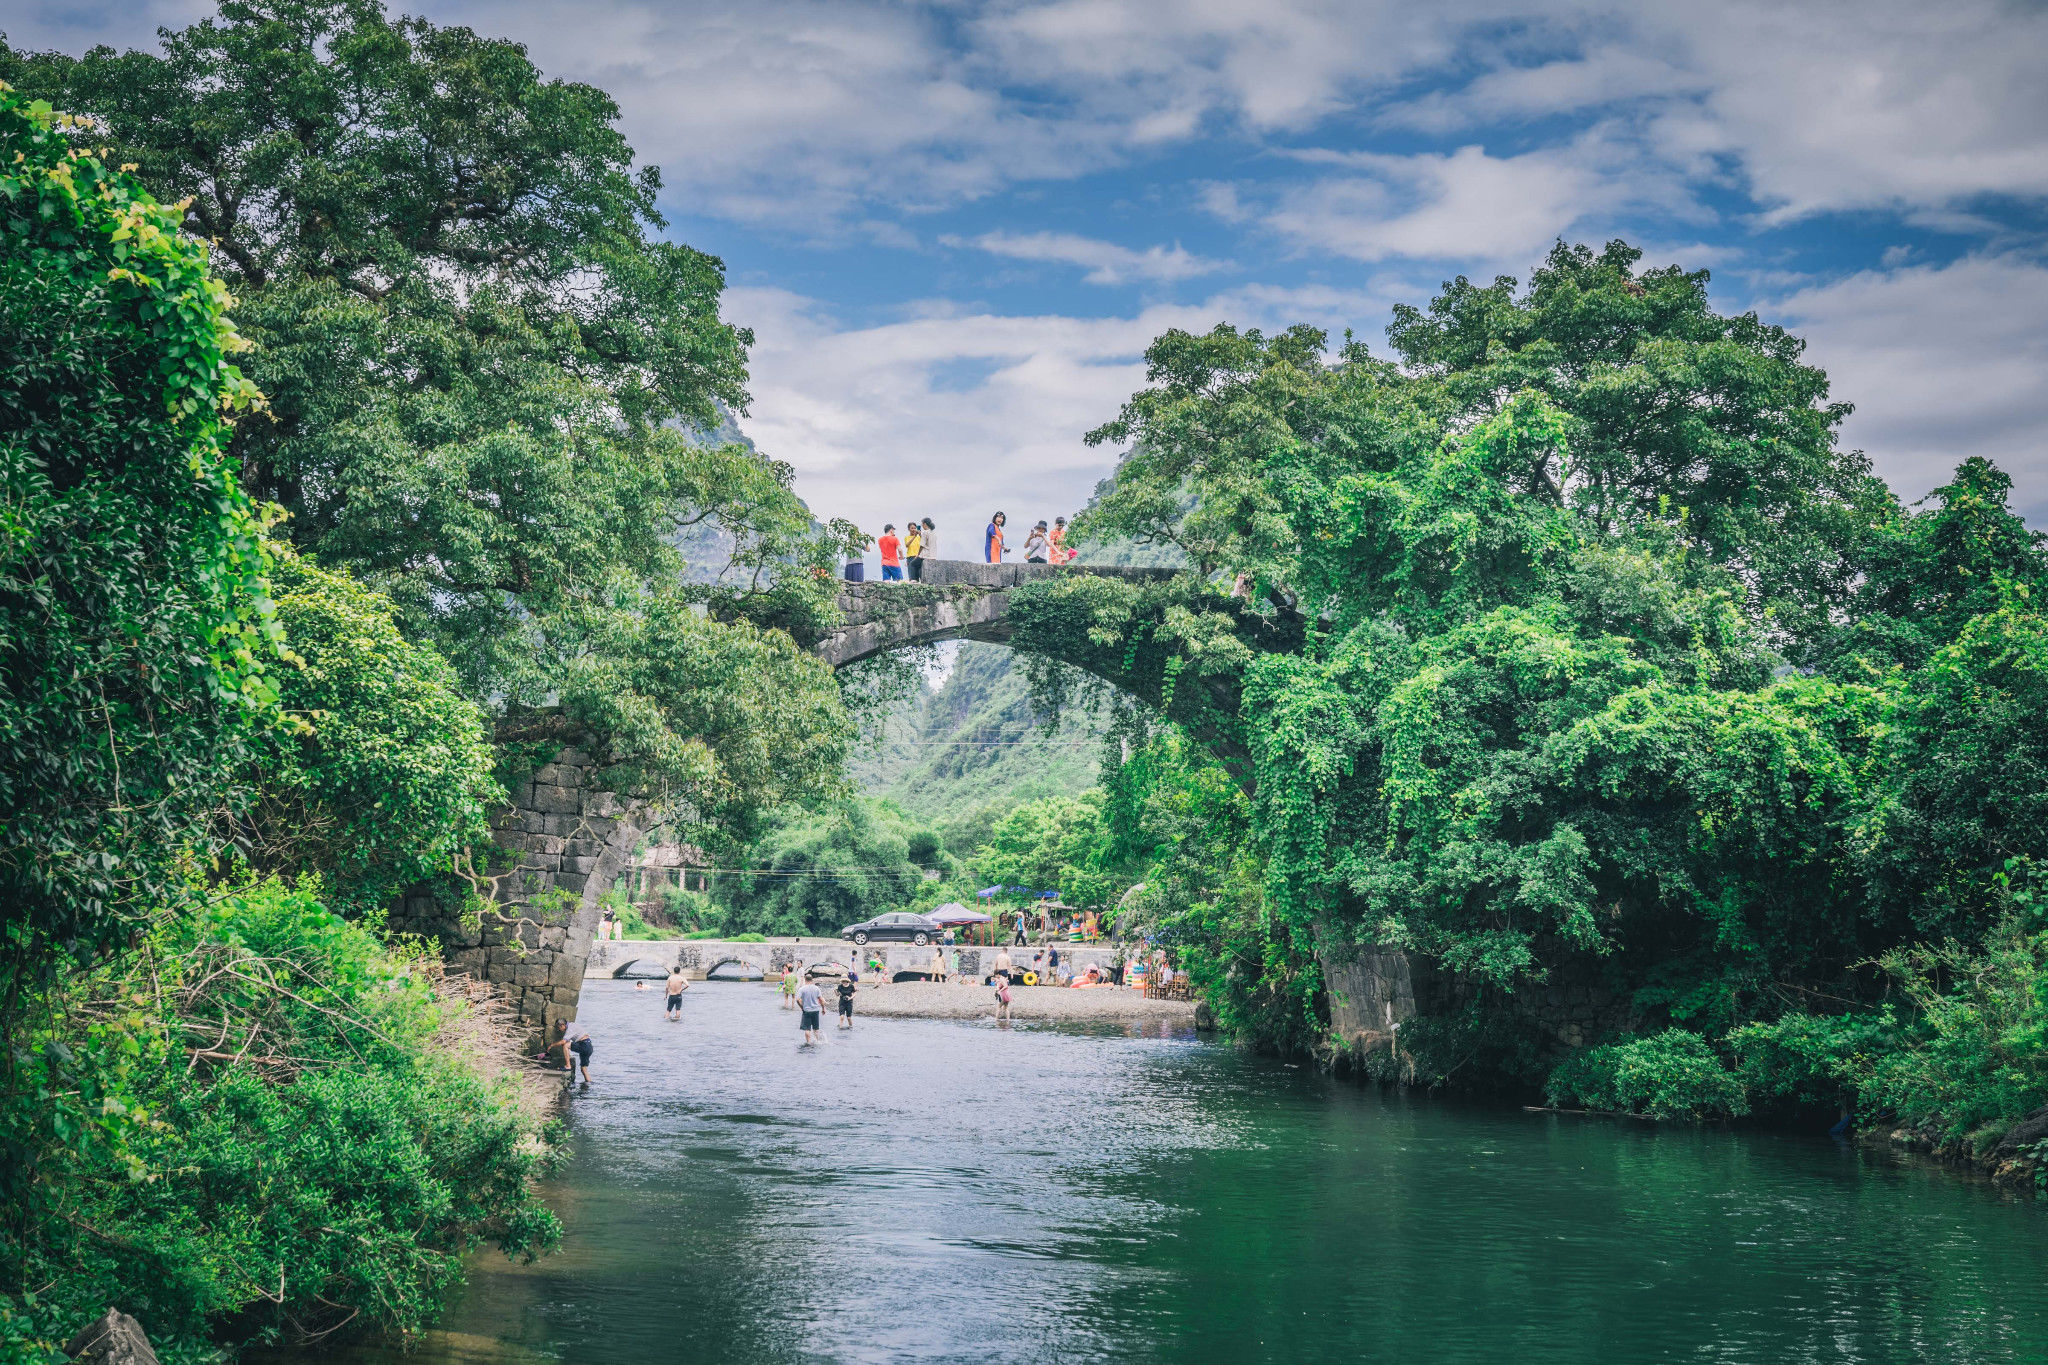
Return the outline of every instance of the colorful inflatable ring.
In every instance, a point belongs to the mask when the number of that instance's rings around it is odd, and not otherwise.
[[[1022,979],[1023,984],[1028,985],[1036,985],[1038,981],[1037,973],[1028,971],[1023,974]]]

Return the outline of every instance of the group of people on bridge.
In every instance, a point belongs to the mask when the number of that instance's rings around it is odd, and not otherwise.
[[[920,581],[925,560],[938,558],[935,522],[929,517],[910,520],[900,535],[896,524],[886,524],[877,542],[882,581]],[[1067,518],[1057,517],[1050,526],[1041,518],[1028,533],[1022,547],[1024,562],[1057,565],[1069,563],[1079,558],[1079,552],[1066,545]],[[1006,552],[1007,513],[996,511],[985,528],[981,561],[991,564],[1002,564]]]

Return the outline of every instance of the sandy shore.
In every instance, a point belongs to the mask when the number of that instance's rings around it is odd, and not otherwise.
[[[1044,986],[1014,986],[1012,1017],[1021,1020],[1072,1020],[1083,1021],[1168,1020],[1194,1024],[1196,1007],[1189,1001],[1147,999],[1136,991],[1112,988],[1078,989]],[[855,1005],[856,1016],[974,1019],[995,1016],[994,988],[988,986],[907,982],[861,986]]]

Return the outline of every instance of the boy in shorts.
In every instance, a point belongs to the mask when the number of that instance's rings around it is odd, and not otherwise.
[[[836,990],[839,1020],[838,1028],[849,1030],[852,1026],[853,1007],[855,994],[857,988],[856,983],[850,976],[840,979]]]
[[[682,968],[678,965],[672,969],[667,981],[666,1017],[672,1021],[680,1019],[682,992],[690,987]]]

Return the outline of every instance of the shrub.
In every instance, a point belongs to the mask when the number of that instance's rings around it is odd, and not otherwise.
[[[21,1040],[22,1085],[0,1116],[0,1137],[28,1168],[28,1196],[3,1245],[15,1283],[55,1285],[45,1297],[72,1326],[118,1303],[159,1338],[200,1340],[215,1332],[234,1338],[302,1341],[340,1329],[411,1335],[431,1319],[469,1251],[486,1239],[517,1255],[552,1244],[559,1226],[529,1187],[545,1157],[512,1094],[487,1082],[440,1042],[453,1008],[432,993],[432,968],[326,909],[310,881],[292,889],[272,880],[217,900],[200,915],[162,920],[139,950],[71,985]]]
[[[1749,1105],[1742,1085],[1702,1036],[1677,1027],[1657,1034],[1637,1036],[1585,1049],[1556,1068],[1545,1087],[1552,1105],[1576,1102],[1587,1107],[1660,1119],[1733,1117],[1748,1112]]]

